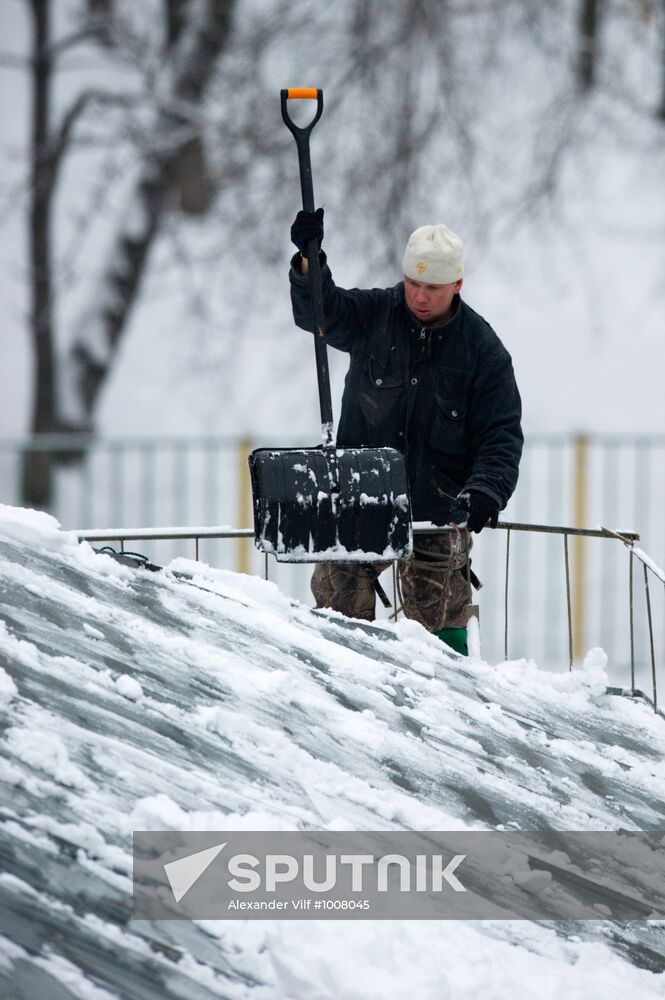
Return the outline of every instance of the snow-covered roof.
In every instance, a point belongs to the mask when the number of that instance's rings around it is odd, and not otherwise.
[[[582,671],[550,673],[525,660],[493,665],[456,656],[415,622],[367,625],[290,601],[272,583],[179,559],[160,574],[130,569],[80,543],[45,514],[0,507],[0,733],[0,992],[12,997],[271,998],[417,998],[541,996],[544,975],[560,995],[663,997],[665,936],[659,923],[650,924],[396,921],[131,922],[132,831],[139,830],[448,830],[479,829],[636,830],[662,827],[665,810],[665,725],[645,704],[607,695],[602,653],[590,654]]]

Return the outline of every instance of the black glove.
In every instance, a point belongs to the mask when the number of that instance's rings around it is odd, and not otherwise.
[[[307,212],[303,210],[299,211],[291,227],[291,240],[302,253],[306,253],[308,243],[315,238],[320,248],[324,234],[323,218],[324,212],[323,208],[319,208],[314,212]]]
[[[488,522],[493,529],[498,525],[499,505],[489,494],[472,489],[461,492],[456,499],[460,508],[466,511],[466,526],[469,531],[479,533]]]

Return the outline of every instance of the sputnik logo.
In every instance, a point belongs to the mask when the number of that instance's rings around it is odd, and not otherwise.
[[[176,902],[179,902],[206,870],[225,846],[227,841],[211,848],[190,855],[164,865],[164,868]]]

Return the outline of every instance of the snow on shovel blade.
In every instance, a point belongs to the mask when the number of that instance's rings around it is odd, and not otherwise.
[[[408,483],[404,458],[398,451],[388,448],[337,449],[333,454],[331,450],[320,447],[304,449],[256,449],[249,457],[252,486],[256,545],[261,551],[273,554],[278,561],[290,562],[361,561],[367,562],[402,558],[412,552],[412,530]]]

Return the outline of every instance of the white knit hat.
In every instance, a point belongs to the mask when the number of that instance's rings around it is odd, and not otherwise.
[[[412,233],[407,243],[403,261],[403,274],[413,280],[435,284],[448,284],[456,282],[463,277],[463,266],[462,262],[463,244],[459,237],[443,224],[421,226]]]

